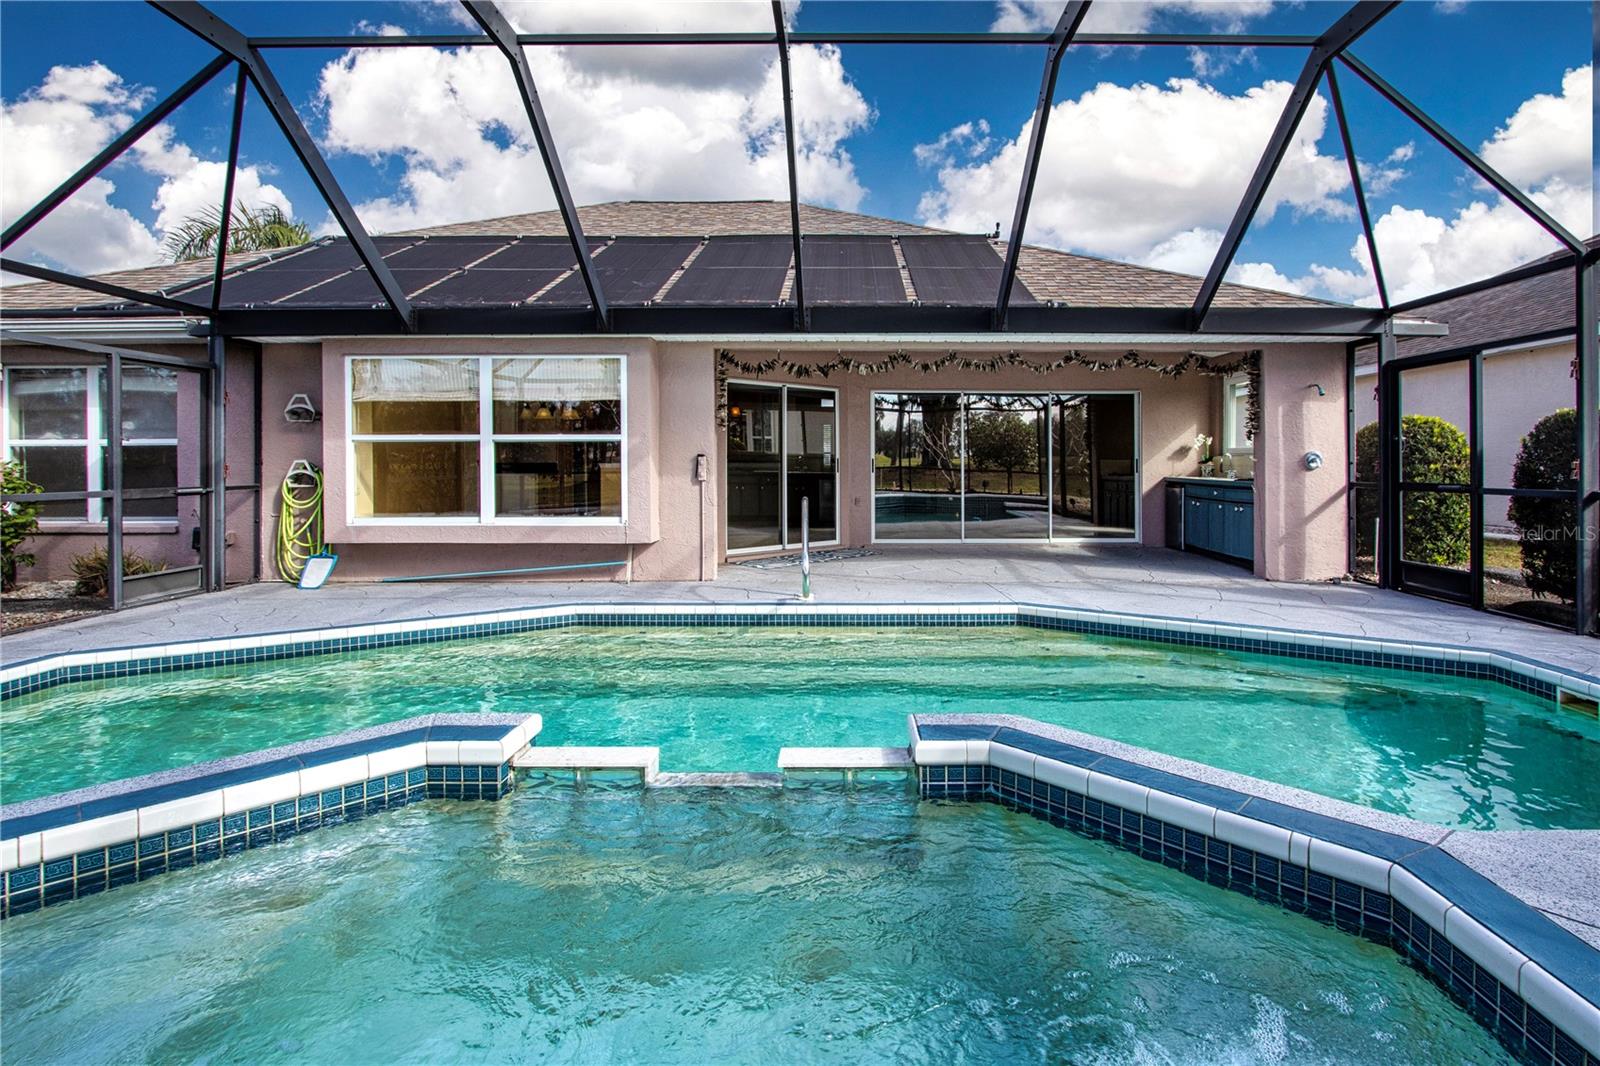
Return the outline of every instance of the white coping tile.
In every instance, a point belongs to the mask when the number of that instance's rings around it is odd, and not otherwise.
[[[72,855],[78,852],[129,840],[139,835],[137,813],[130,810],[87,821],[74,823],[43,831],[40,835],[41,849],[41,860],[47,862]]]
[[[1600,1055],[1600,1007],[1590,1003],[1535,962],[1530,961],[1521,968],[1518,987],[1520,995],[1530,1005],[1574,1038],[1592,1055]]]
[[[920,737],[920,731],[917,725],[915,713],[908,713],[906,717],[907,725],[907,730],[910,743],[914,748]]]
[[[460,741],[440,741],[428,740],[426,744],[426,760],[429,765],[459,765]]]
[[[1033,777],[1037,755],[1000,743],[991,743],[988,749],[988,764],[996,768]]]
[[[363,754],[337,761],[304,768],[299,771],[299,793],[305,795],[365,780],[374,775],[369,770],[369,757]]]
[[[0,872],[7,872],[18,867],[18,842],[16,838],[0,840]]]
[[[18,866],[32,865],[41,861],[41,842],[39,833],[29,833],[17,838],[18,856]]]
[[[458,759],[462,765],[479,765],[502,762],[511,753],[503,751],[503,741],[463,740],[459,742]]]
[[[1248,848],[1281,861],[1289,861],[1292,834],[1289,830],[1231,812],[1218,810],[1216,815],[1215,832],[1217,838],[1232,844]]]
[[[966,763],[973,765],[988,765],[991,743],[988,739],[968,739],[964,741],[966,748]]]
[[[1310,845],[1309,866],[1314,871],[1384,892],[1388,891],[1390,870],[1394,864],[1390,861],[1375,857],[1363,852],[1319,839],[1313,838]]]
[[[1518,973],[1523,964],[1529,961],[1527,957],[1469,915],[1458,906],[1452,906],[1445,915],[1445,934],[1448,939],[1503,984],[1513,988],[1518,987]]]
[[[1151,788],[1147,801],[1147,812],[1149,816],[1193,832],[1202,833],[1209,836],[1213,834],[1217,810],[1213,807]]]
[[[1150,790],[1149,786],[1141,785],[1126,781],[1120,778],[1090,770],[1088,780],[1088,795],[1092,798],[1113,804],[1140,814],[1146,813],[1147,800]]]
[[[299,796],[299,772],[295,771],[224,788],[224,813],[229,814],[241,812]]]
[[[366,756],[369,776],[376,777],[424,766],[427,764],[426,741],[417,741],[412,743],[372,752]]]
[[[531,714],[515,729],[519,740],[519,748],[532,742],[542,731],[543,722],[540,714]]]
[[[1034,776],[1037,780],[1081,794],[1087,794],[1090,773],[1086,768],[1041,756],[1036,760]]]
[[[1390,870],[1389,894],[1438,932],[1446,932],[1446,914],[1453,906],[1450,901],[1397,863]]]
[[[964,764],[966,760],[966,742],[961,740],[918,740],[914,746],[913,757],[917,765],[957,765]]]
[[[1308,835],[1292,831],[1291,835],[1288,861],[1293,864],[1304,867],[1309,867],[1309,848],[1311,839]]]
[[[208,792],[138,809],[138,836],[144,836],[197,823],[202,821],[220,819],[224,813],[224,797],[222,789]]]

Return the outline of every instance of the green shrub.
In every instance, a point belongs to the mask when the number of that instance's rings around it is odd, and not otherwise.
[[[74,591],[76,595],[87,597],[105,597],[108,587],[108,553],[104,547],[99,547],[88,553],[73,558],[71,567],[76,580]],[[167,565],[149,560],[133,552],[125,552],[123,556],[123,575],[149,574],[165,570]]]
[[[1402,498],[1404,556],[1407,560],[1442,566],[1460,566],[1470,561],[1471,509],[1468,495],[1427,492],[1408,492]],[[1470,479],[1470,446],[1464,433],[1448,421],[1433,416],[1409,415],[1402,417],[1402,480],[1411,482],[1467,484]],[[1357,435],[1357,480],[1375,483],[1379,481],[1379,434],[1376,422],[1363,426]],[[1379,510],[1376,491],[1357,492],[1357,528],[1369,529]]]
[[[1576,587],[1577,528],[1575,510],[1570,501],[1514,498],[1507,512],[1517,531],[1522,554],[1524,580],[1532,592],[1571,601]],[[1576,482],[1574,466],[1577,460],[1577,412],[1573,409],[1562,409],[1540,420],[1523,440],[1514,465],[1512,483],[1514,488],[1575,488]]]
[[[0,504],[0,586],[8,590],[14,587],[19,567],[33,564],[36,560],[34,555],[19,550],[23,542],[37,532],[39,507],[35,504],[17,503]],[[11,459],[0,465],[0,491],[8,495],[37,493],[42,491],[40,486],[31,482],[25,477],[21,463]]]

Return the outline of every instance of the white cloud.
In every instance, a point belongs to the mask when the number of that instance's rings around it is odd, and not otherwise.
[[[946,131],[933,141],[915,145],[912,153],[918,164],[924,166],[947,165],[958,158],[973,159],[982,157],[988,150],[992,142],[990,125],[985,118],[962,123]]]
[[[1475,200],[1445,216],[1396,204],[1374,220],[1374,235],[1392,300],[1406,301],[1492,275],[1557,250],[1554,240],[1512,203],[1497,197]],[[1595,231],[1590,146],[1590,69],[1585,67],[1564,74],[1561,95],[1538,94],[1525,101],[1479,150],[1484,158],[1568,229],[1584,237]],[[1373,291],[1365,240],[1358,238],[1349,251],[1357,269],[1313,265],[1314,290],[1344,300]],[[1401,146],[1385,162],[1403,162],[1411,158],[1410,146]]]
[[[570,47],[529,49],[528,54],[569,184],[580,203],[622,199],[783,199],[788,195],[778,63],[772,49],[627,49]],[[318,98],[327,119],[323,142],[330,151],[362,155],[380,164],[397,161],[403,166],[393,193],[356,205],[367,227],[380,231],[550,208],[555,203],[507,62],[495,49],[354,50],[322,68]],[[791,51],[800,192],[806,200],[854,209],[865,195],[843,141],[872,123],[872,110],[849,80],[835,48],[797,47]],[[771,26],[771,7],[754,4],[614,5],[539,4],[507,11],[522,31],[684,28],[716,17],[729,29]]]
[[[163,259],[161,243],[167,231],[193,212],[220,204],[225,163],[200,159],[167,125],[159,125],[134,145],[132,149],[38,223],[13,249],[20,258],[89,273],[149,265]],[[129,86],[113,71],[98,62],[83,66],[52,68],[41,83],[3,105],[0,134],[6,149],[0,169],[0,210],[8,222],[36,204],[133,122],[149,100],[150,91]],[[111,202],[117,191],[115,174],[132,166],[158,179],[154,200],[147,206],[156,213],[153,224],[147,224],[123,205]],[[292,206],[279,188],[265,182],[257,166],[240,166],[236,186],[237,202],[254,206],[272,203],[292,214]]]
[[[1232,96],[1192,79],[1173,79],[1161,86],[1143,83],[1125,87],[1104,83],[1054,106],[1040,164],[1027,237],[1032,242],[1140,261],[1193,262],[1200,230],[1221,230],[1231,218],[1290,91],[1289,83],[1274,80]],[[1027,125],[986,160],[965,164],[954,162],[939,169],[937,187],[923,194],[919,216],[932,225],[979,233],[1010,216],[1029,130]],[[1349,183],[1342,158],[1322,154],[1317,147],[1327,119],[1327,102],[1315,96],[1257,216],[1266,221],[1282,206],[1304,213],[1344,218],[1351,210],[1341,195]]]
[[[1090,6],[1081,28],[1083,32],[1110,33],[1135,33],[1150,30],[1164,14],[1181,14],[1201,19],[1215,29],[1237,33],[1250,20],[1268,13],[1272,6],[1271,0],[1100,0]],[[1043,32],[1053,29],[1064,6],[1062,0],[998,0],[991,30],[998,32]]]

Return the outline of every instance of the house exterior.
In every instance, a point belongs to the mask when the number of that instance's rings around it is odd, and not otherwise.
[[[1027,550],[1059,543],[1164,545],[1168,479],[1201,473],[1197,437],[1212,437],[1219,464],[1253,488],[1253,571],[1268,580],[1325,580],[1346,574],[1346,367],[1350,337],[1148,331],[897,333],[824,327],[780,336],[738,329],[752,307],[789,307],[795,282],[787,203],[603,203],[579,212],[618,307],[682,308],[696,326],[667,333],[617,331],[529,336],[483,328],[448,336],[389,333],[232,336],[226,343],[227,579],[271,579],[282,481],[298,459],[322,471],[326,541],[340,554],[335,580],[537,571],[563,579],[703,581],[728,561],[798,548],[803,499],[813,546],[928,543]],[[949,306],[955,322],[992,297],[1005,249],[1003,242],[806,206],[806,299],[848,323],[854,308]],[[378,237],[386,259],[417,304],[582,303],[559,213],[543,212]],[[6,446],[45,487],[94,485],[99,407],[82,355],[15,341],[6,346]],[[1188,305],[1200,279],[1028,246],[1020,250],[1014,306],[1138,309]],[[124,344],[142,351],[204,351],[191,323],[176,315],[123,316],[103,297],[45,282],[5,289],[6,329]],[[372,303],[373,284],[340,241],[232,261],[222,293],[231,307],[289,309]],[[180,371],[124,387],[125,484],[195,485],[197,385]],[[125,546],[175,566],[194,562],[198,508],[182,495],[129,510]],[[74,556],[104,542],[104,516],[53,506],[35,543],[33,577],[62,576]],[[1216,296],[1218,309],[1331,307],[1294,296],[1228,284]],[[145,279],[164,294],[209,294],[208,264]],[[292,421],[284,411],[298,396],[311,401],[316,421]],[[1253,381],[1260,430],[1247,434]]]

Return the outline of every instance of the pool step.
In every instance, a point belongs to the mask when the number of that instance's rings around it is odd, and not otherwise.
[[[535,746],[524,749],[511,760],[515,769],[539,771],[566,771],[574,773],[580,781],[591,771],[630,771],[638,773],[643,784],[655,784],[659,775],[659,747],[595,746]]]
[[[908,747],[786,747],[779,750],[779,769],[786,772],[816,772],[827,771],[842,772],[849,776],[855,771],[898,770],[910,771],[915,767]]]
[[[783,784],[782,774],[770,772],[678,772],[660,774],[650,783],[655,787],[661,788],[676,787],[682,788],[697,787],[740,788],[781,788]]]

